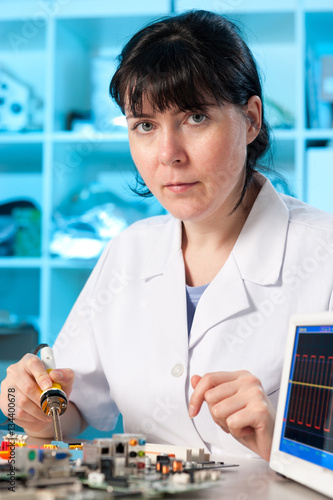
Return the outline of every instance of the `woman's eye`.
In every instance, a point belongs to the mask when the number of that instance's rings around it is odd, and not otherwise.
[[[137,127],[140,130],[138,131],[146,132],[150,132],[153,128],[153,124],[149,122],[140,122]]]
[[[190,119],[195,123],[200,123],[204,121],[206,117],[204,114],[199,113],[195,113],[190,116]]]

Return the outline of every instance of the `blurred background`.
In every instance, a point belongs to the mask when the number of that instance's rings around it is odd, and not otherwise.
[[[52,344],[106,242],[134,220],[164,212],[157,202],[142,199],[132,193],[130,186],[135,186],[124,118],[108,96],[108,85],[116,66],[116,56],[132,34],[151,20],[193,8],[201,8],[225,14],[238,24],[260,67],[265,99],[266,115],[273,132],[272,154],[274,171],[269,175],[277,190],[294,196],[327,211],[333,211],[333,139],[332,118],[333,84],[333,4],[331,0],[142,0],[0,0],[0,380],[5,377],[6,367],[41,342]]]

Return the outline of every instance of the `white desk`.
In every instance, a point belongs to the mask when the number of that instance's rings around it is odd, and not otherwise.
[[[284,478],[278,475],[270,469],[268,463],[261,459],[251,458],[246,459],[242,458],[236,458],[235,462],[239,463],[239,468],[225,469],[222,475],[223,481],[215,488],[201,492],[199,496],[192,497],[213,500],[312,500],[322,500],[328,498],[295,482]]]

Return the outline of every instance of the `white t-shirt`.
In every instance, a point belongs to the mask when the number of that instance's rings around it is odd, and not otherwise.
[[[261,177],[263,186],[233,249],[226,263],[204,292],[198,304],[189,338],[187,326],[185,273],[181,247],[181,223],[170,215],[147,219],[134,224],[109,243],[72,310],[54,345],[57,367],[70,367],[77,373],[71,397],[89,424],[101,430],[111,430],[120,411],[123,416],[125,432],[143,432],[148,441],[198,447],[206,446],[211,452],[225,456],[229,453],[248,453],[246,449],[214,423],[205,404],[194,419],[188,418],[188,404],[191,393],[190,378],[195,374],[220,371],[248,370],[260,379],[266,393],[275,405],[277,401],[289,317],[292,313],[315,312],[333,309],[333,215],[319,211],[293,198],[277,194],[269,182]]]

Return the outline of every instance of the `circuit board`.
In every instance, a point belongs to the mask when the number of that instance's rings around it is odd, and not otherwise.
[[[115,434],[110,438],[96,439],[92,442],[78,443],[67,443],[56,441],[39,447],[26,445],[26,435],[8,435],[2,439],[0,454],[0,495],[2,499],[13,498],[11,493],[15,492],[15,499],[44,499],[47,488],[47,500],[60,500],[64,499],[75,500],[105,499],[134,496],[144,498],[160,497],[197,491],[215,486],[223,480],[222,469],[236,465],[212,461],[203,449],[196,449],[163,445],[153,445],[147,444],[144,436],[137,434]]]

